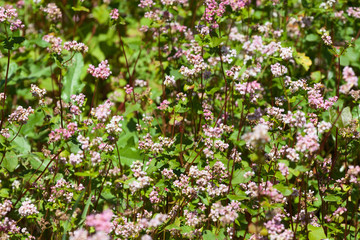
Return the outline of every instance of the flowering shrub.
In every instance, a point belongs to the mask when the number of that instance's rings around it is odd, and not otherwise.
[[[1,1],[0,12],[1,33],[0,60],[0,239],[142,239],[234,239],[285,240],[358,239],[360,225],[360,125],[358,77],[360,73],[360,7],[358,1],[350,0],[255,0],[148,0],[58,1]]]

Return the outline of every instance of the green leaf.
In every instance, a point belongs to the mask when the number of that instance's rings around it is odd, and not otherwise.
[[[79,196],[76,201],[74,205],[73,206],[71,213],[69,216],[74,216],[73,215],[78,206],[80,202],[80,200],[81,200],[85,193],[86,189],[84,189]],[[68,228],[71,221],[72,217],[70,217],[68,221],[66,223],[64,227],[63,235],[62,240],[66,240]]]
[[[311,42],[315,42],[319,40],[319,36],[315,34],[310,34],[306,36],[305,40]]]
[[[85,84],[81,82],[80,77],[82,70],[82,69],[84,65],[83,58],[82,54],[78,53],[76,53],[73,58],[74,63],[69,67],[67,72],[64,78],[63,86],[62,97],[65,101],[69,101],[71,96],[72,95],[81,92]]]
[[[122,149],[119,149],[119,151],[121,163],[123,165],[131,166],[134,161],[138,160],[142,160],[143,158],[139,151],[139,150],[134,147],[126,147]]]
[[[304,67],[304,68],[307,72],[312,64],[312,60],[309,57],[304,54],[306,53],[301,53],[297,52],[294,57],[296,62]]]
[[[34,43],[38,46],[44,48],[45,48],[51,45],[51,44],[45,41],[40,37],[32,41]]]
[[[309,6],[308,2],[306,1],[308,0],[301,0],[301,2],[304,8],[308,8]]]
[[[1,188],[0,191],[0,197],[3,198],[8,198],[10,196],[9,193],[9,189],[7,188]]]
[[[16,168],[18,164],[18,158],[16,154],[14,152],[10,151],[11,152],[7,152],[6,154],[2,165],[10,172],[13,172]]]
[[[128,115],[140,110],[141,108],[140,104],[129,104],[131,105],[126,105],[126,109],[124,113],[123,112],[123,116],[128,116]]]
[[[18,65],[16,63],[12,62],[11,61],[9,65],[8,76],[8,84],[10,84],[10,82],[12,79],[12,78],[18,69]],[[4,78],[2,81],[1,79],[0,87],[1,87],[5,84],[5,76],[7,69],[7,67],[4,67],[3,70],[3,74]]]
[[[176,218],[174,223],[169,225],[165,227],[166,230],[177,229],[179,230],[180,229],[180,225],[181,223],[179,218]]]
[[[240,195],[239,194],[235,195],[229,195],[227,196],[229,200],[234,200],[239,201],[247,199],[249,199],[248,195],[247,197],[246,195],[243,191],[242,193],[244,194]]]
[[[324,232],[323,228],[321,227],[316,227],[310,224],[308,225],[309,233],[309,240],[319,240],[326,239],[327,237]]]
[[[87,12],[91,11],[89,9],[83,6],[79,6],[75,7],[72,7],[73,10],[77,12],[79,11],[83,11]]]
[[[180,229],[182,234],[187,233],[189,233],[195,229],[189,226],[182,226]]]
[[[241,170],[239,169],[234,172],[232,180],[232,184],[246,183],[247,182],[250,180],[250,177],[246,178],[245,179],[244,174],[249,170]]]
[[[179,71],[178,69],[171,69],[170,74],[170,75],[175,77],[175,81],[176,80],[183,78],[183,76]]]
[[[330,121],[333,122],[337,119],[335,126],[340,128],[345,127],[351,122],[352,118],[352,114],[350,108],[351,107],[345,107],[341,113],[340,117],[338,119],[338,114],[336,110],[330,110],[329,114],[330,118]]]
[[[209,230],[205,230],[205,234],[203,236],[203,240],[221,240],[226,239],[225,235],[224,234],[224,228],[221,228],[218,234],[216,234],[212,232]]]
[[[331,202],[337,202],[341,200],[342,198],[338,196],[330,194],[324,197],[324,201]]]
[[[106,5],[101,5],[101,6],[94,7],[92,12],[95,19],[101,24],[105,24],[107,21],[109,17],[109,13],[107,9]]]
[[[293,192],[291,187],[285,186],[281,184],[278,184],[273,187],[276,189],[285,196],[290,196],[292,193]]]
[[[111,193],[110,190],[106,189],[104,189],[101,194],[102,199],[103,198],[107,201],[112,201],[116,200],[116,196]]]
[[[318,82],[322,79],[322,75],[320,71],[316,71],[311,73],[311,78],[313,81]]]
[[[74,174],[77,176],[86,177],[90,177],[94,178],[98,176],[99,174],[99,172],[83,171],[85,172],[75,172]]]
[[[28,154],[27,156],[30,163],[33,168],[34,169],[38,169],[39,171],[43,171],[47,165],[49,163],[50,159],[46,159],[42,161],[37,155],[33,154]]]
[[[25,137],[21,136],[17,136],[13,141],[11,145],[13,145],[16,150],[22,154],[27,154],[31,152],[31,147],[28,141]]]
[[[203,234],[203,240],[213,240],[217,239],[216,235],[209,230],[205,230],[205,234]]]
[[[125,19],[123,17],[119,16],[117,20],[117,22],[121,25],[125,25],[126,23]]]
[[[211,37],[210,47],[214,48],[215,47],[219,46],[221,43],[226,41],[228,39],[225,37],[220,37],[222,38],[214,37],[212,39]]]
[[[295,170],[302,172],[306,172],[310,170],[310,169],[302,165],[297,165],[299,166],[296,166]]]
[[[351,107],[346,107],[342,112],[340,117],[342,122],[343,127],[346,127],[349,123],[350,125],[350,123],[352,119],[352,114],[350,108]]]
[[[87,200],[83,212],[81,216],[80,224],[83,224],[85,222],[86,216],[88,212],[89,206],[90,208],[91,200],[93,195],[91,193]]]
[[[12,50],[14,46],[14,44],[18,44],[22,43],[25,39],[24,37],[12,37],[9,39],[5,39],[4,44],[3,42],[4,48],[5,48],[9,50]]]

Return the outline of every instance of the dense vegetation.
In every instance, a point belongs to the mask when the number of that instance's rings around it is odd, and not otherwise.
[[[17,1],[0,1],[0,166],[0,239],[142,239],[231,239],[284,240],[359,239],[360,141],[358,76],[360,72],[360,3],[356,0],[97,0],[68,1],[21,0]]]

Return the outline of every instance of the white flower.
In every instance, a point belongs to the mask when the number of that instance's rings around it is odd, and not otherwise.
[[[24,217],[27,216],[39,213],[35,205],[31,203],[31,201],[30,199],[26,199],[22,204],[18,211],[20,215]]]
[[[171,85],[175,85],[176,81],[175,82],[175,77],[173,76],[167,76],[169,75],[165,76],[164,85],[166,86]]]
[[[260,123],[254,127],[253,132],[247,133],[243,135],[242,139],[244,139],[247,143],[247,145],[250,145],[254,147],[260,143],[265,143],[270,141],[270,136],[269,138],[268,131],[269,127],[267,125]]]

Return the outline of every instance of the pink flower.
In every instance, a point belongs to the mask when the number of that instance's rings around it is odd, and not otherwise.
[[[277,63],[273,65],[271,65],[271,71],[275,77],[279,77],[282,76],[287,73],[287,68],[284,66],[278,63]]]
[[[57,7],[55,3],[49,3],[46,8],[42,8],[42,11],[46,13],[47,13],[47,19],[52,21],[55,22],[61,19],[62,17],[62,13],[60,9],[60,8]]]
[[[360,7],[349,7],[347,10],[348,15],[353,17],[356,18],[360,19]]]
[[[140,4],[138,6],[142,8],[150,7],[156,4],[152,1],[154,0],[140,0]]]
[[[119,16],[119,13],[118,9],[113,9],[110,14],[111,19],[117,20]]]
[[[313,88],[310,87],[306,90],[308,90],[308,99],[310,106],[316,109],[324,108],[326,110],[328,109],[337,101],[338,97],[336,96],[333,97],[328,99],[329,100],[324,100],[324,99],[321,93],[321,88],[324,87],[320,84],[315,84]]]
[[[352,68],[347,66],[343,69],[343,77],[346,82],[347,83],[341,86],[340,87],[340,92],[346,94],[348,93],[353,86],[358,86],[358,78],[355,74]]]
[[[133,92],[133,88],[128,84],[124,87],[126,93],[129,94],[131,94]]]
[[[161,103],[160,102],[160,106],[156,107],[160,110],[166,110],[168,107],[170,103],[169,101],[165,100]]]
[[[240,92],[241,95],[243,95],[247,93],[253,94],[254,93],[258,90],[262,90],[261,84],[256,81],[254,81],[250,82],[240,83],[235,85],[235,89]]]
[[[18,106],[16,110],[12,113],[9,116],[9,117],[8,121],[11,123],[16,122],[20,124],[26,124],[28,120],[29,116],[29,115],[34,113],[34,110],[30,107],[29,107],[26,109],[21,106]]]
[[[75,41],[69,41],[64,43],[64,49],[68,50],[69,51],[74,51],[84,53],[88,51],[88,47],[83,43],[79,42],[78,44],[78,42],[74,40]]]
[[[95,68],[95,66],[90,64],[88,70],[89,73],[93,75],[92,76],[96,78],[100,78],[105,80],[106,79],[110,76],[112,72],[110,70],[109,65],[107,60],[104,60],[99,64],[97,68]]]
[[[15,31],[15,30],[24,28],[25,26],[22,22],[21,20],[17,19],[10,24],[10,29],[11,31]]]
[[[112,220],[113,215],[112,211],[108,209],[99,214],[93,214],[86,217],[86,225],[94,227],[96,231],[100,231],[108,233],[111,231],[112,227],[111,218]]]
[[[111,109],[110,108],[115,104],[109,100],[107,100],[104,104],[100,105],[95,109],[92,109],[91,114],[96,117],[99,121],[105,122],[108,117],[109,117],[111,113]]]
[[[296,150],[300,152],[306,152],[307,150],[311,153],[313,153],[317,151],[319,149],[320,145],[318,142],[319,139],[317,135],[317,131],[313,124],[311,123],[309,123],[305,125],[306,130],[305,128],[304,132],[307,134],[304,136],[303,136],[299,133],[297,137]]]
[[[279,170],[283,176],[285,176],[289,175],[289,170],[287,166],[283,163],[278,163],[279,169]]]

